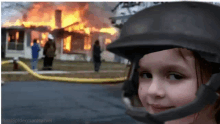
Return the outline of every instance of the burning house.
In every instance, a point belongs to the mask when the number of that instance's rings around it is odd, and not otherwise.
[[[56,46],[56,59],[65,60],[85,60],[90,61],[92,56],[92,47],[95,40],[99,39],[102,51],[102,58],[106,61],[114,61],[114,55],[106,50],[106,45],[110,43],[115,40],[118,36],[116,29],[110,26],[111,22],[107,19],[111,16],[111,12],[105,13],[99,8],[93,4],[87,3],[67,3],[54,6],[55,5],[49,5],[52,3],[35,3],[32,7],[28,12],[29,13],[24,14],[22,19],[17,19],[14,23],[10,22],[6,22],[2,27],[2,46],[4,46],[5,56],[8,57],[14,57],[31,58],[31,47],[33,43],[33,39],[37,39],[37,41],[40,45],[41,49],[39,56],[40,58],[43,57],[43,48],[47,40],[47,36],[50,32],[55,38]]]

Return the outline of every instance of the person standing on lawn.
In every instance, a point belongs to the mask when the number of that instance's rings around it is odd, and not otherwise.
[[[94,45],[93,48],[93,55],[94,69],[97,73],[98,72],[101,65],[101,55],[100,57],[101,52],[99,42],[99,40],[96,40]]]
[[[50,35],[49,33],[48,38],[48,40],[45,45],[44,48],[44,49],[43,53],[45,57],[44,58],[44,65],[43,70],[52,70],[52,66],[55,55],[56,47],[55,43],[54,38],[51,33]]]
[[[40,48],[38,44],[37,43],[37,39],[34,39],[33,42],[33,46],[31,47],[32,49],[32,58],[31,62],[32,68],[34,71],[37,71],[37,67],[38,59]]]

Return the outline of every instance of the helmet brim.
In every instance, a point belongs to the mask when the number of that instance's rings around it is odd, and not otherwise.
[[[138,55],[143,55],[158,51],[175,48],[186,48],[190,50],[198,52],[202,58],[206,59],[207,61],[216,63],[220,63],[219,57],[220,52],[220,48],[217,47],[220,46],[220,44],[216,44],[219,42],[209,39],[201,37],[194,37],[186,35],[180,34],[167,34],[149,33],[145,33],[147,34],[134,35],[126,37],[121,38],[112,43],[107,46],[107,50],[114,53],[127,59],[132,60]],[[209,41],[209,44],[207,44],[207,41]]]

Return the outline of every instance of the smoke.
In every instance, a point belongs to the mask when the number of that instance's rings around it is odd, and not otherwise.
[[[32,3],[30,2],[1,2],[1,24],[3,24],[7,21],[16,21],[17,19],[21,19],[23,14],[27,11],[30,5],[32,5]]]
[[[98,28],[105,27],[110,27],[111,25],[111,20],[109,18],[115,15],[109,11],[106,11],[100,7],[99,7],[94,4],[90,3],[89,6],[89,11],[86,12],[84,16],[84,19],[89,20],[89,24],[90,26],[94,26]]]
[[[86,14],[88,15],[85,15],[86,19],[90,20],[90,24],[100,28],[103,27],[110,27],[112,26],[111,21],[109,18],[115,16],[113,15],[115,14],[110,11],[115,7],[117,3],[113,2],[94,2],[89,4],[89,10]]]

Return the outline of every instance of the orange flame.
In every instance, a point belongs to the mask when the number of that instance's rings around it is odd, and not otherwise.
[[[43,46],[44,46],[47,40],[47,37],[48,33],[46,32],[47,33],[42,33],[41,36],[41,40],[40,45]]]
[[[64,39],[64,47],[63,45],[64,50],[70,51],[71,49],[71,36],[68,36],[68,37]]]
[[[112,35],[116,34],[117,32],[115,28],[103,28],[99,30],[101,31],[100,32],[104,33],[108,33]]]
[[[15,22],[11,22],[7,21],[3,26],[4,27],[17,26],[23,26],[28,28],[32,26],[38,27],[41,26],[45,26],[50,27],[51,31],[57,28],[59,28],[55,26],[55,10],[58,9],[62,11],[61,20],[61,27],[66,31],[73,32],[77,32],[81,33],[86,34],[90,37],[86,38],[85,37],[84,45],[84,49],[87,50],[91,49],[91,36],[90,38],[91,33],[95,32],[99,32],[106,33],[113,35],[117,33],[116,29],[112,27],[108,28],[98,28],[94,26],[87,26],[90,24],[89,21],[84,18],[84,16],[89,10],[89,6],[88,2],[84,7],[78,7],[80,6],[69,8],[68,9],[69,6],[62,5],[58,5],[54,8],[50,7],[45,7],[43,6],[51,3],[43,2],[39,2],[41,3],[37,3],[33,4],[32,8],[27,14],[27,20],[23,21],[19,19],[18,18]],[[70,36],[64,39],[64,49],[70,51],[71,47],[71,38]],[[47,37],[48,33],[42,33],[42,37],[38,41],[42,47],[43,46],[47,40]],[[111,42],[110,38],[109,40],[105,41],[107,43]]]
[[[19,38],[19,32],[16,32],[16,40],[20,39]]]
[[[85,37],[85,41],[84,39],[85,43],[84,41],[85,46],[84,44],[84,50],[90,50],[91,48],[91,37]]]
[[[105,39],[105,44],[110,44],[112,42],[111,39]]]
[[[8,37],[8,41],[10,42],[10,37]]]
[[[45,33],[42,33],[42,39],[46,39],[46,37],[47,37]]]

